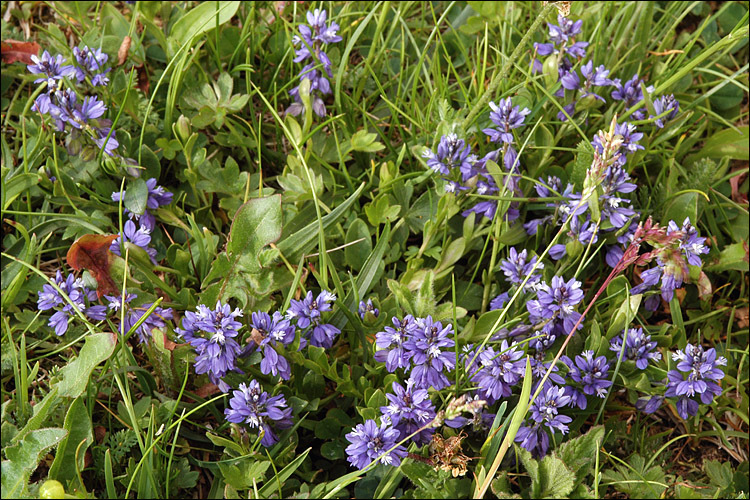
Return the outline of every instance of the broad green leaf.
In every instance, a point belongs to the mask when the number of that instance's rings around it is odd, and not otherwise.
[[[615,336],[623,331],[633,320],[639,308],[643,295],[641,294],[634,295],[631,295],[626,298],[613,316],[610,326],[606,333],[606,337],[609,341]]]
[[[668,203],[662,221],[665,226],[671,220],[675,221],[680,227],[686,218],[690,219],[691,223],[696,223],[698,216],[698,204],[699,194],[695,192],[683,193],[677,196]]]
[[[346,244],[350,246],[345,247],[345,255],[346,263],[353,269],[357,270],[361,269],[372,251],[373,246],[369,230],[366,223],[362,220],[358,218],[352,222],[347,231],[346,236]],[[359,240],[363,240],[356,243],[352,243]]]
[[[593,160],[593,149],[587,141],[582,141],[577,146],[576,158],[574,163],[572,172],[570,172],[570,182],[574,184],[577,190],[580,191],[583,187],[583,183],[586,177],[586,173],[591,167]]]
[[[598,450],[603,442],[605,432],[603,426],[596,426],[588,431],[587,433],[565,442],[563,442],[555,452],[567,467],[575,473],[577,483],[580,483],[588,474],[593,472],[593,467]]]
[[[533,459],[528,451],[520,447],[516,446],[516,451],[528,473],[532,482],[530,494],[531,498],[567,498],[568,494],[575,488],[575,473],[569,469],[563,461],[553,455],[547,455],[540,461]]]
[[[38,174],[25,173],[16,175],[7,181],[3,181],[2,195],[2,204],[3,210],[7,209],[15,198],[32,187],[38,184],[40,179]]]
[[[280,239],[282,228],[281,195],[274,195],[269,197],[252,199],[240,207],[235,215],[230,232],[230,237],[227,246],[228,252],[237,257],[241,255],[252,257],[242,262],[249,267],[258,267],[254,270],[260,270],[260,265],[257,260],[260,250],[267,245]]]
[[[144,213],[147,207],[148,195],[148,188],[144,179],[138,178],[128,184],[123,200],[123,206],[133,213],[140,215]]]
[[[739,160],[748,160],[750,156],[749,151],[750,127],[746,125],[737,128],[739,131],[732,129],[726,129],[713,134],[704,144],[702,149],[694,155],[691,155],[684,163],[689,164],[693,161],[703,157],[721,158],[726,157]]]
[[[54,428],[46,428],[32,431],[18,444],[4,450],[8,460],[2,461],[1,467],[2,471],[1,490],[3,498],[19,498],[25,496],[28,479],[37,467],[43,453],[47,450],[57,445],[67,434],[66,429]]]
[[[705,271],[717,272],[721,272],[729,270],[734,270],[748,272],[748,252],[746,244],[742,243],[734,243],[723,248],[719,256],[718,261],[704,267]]]
[[[77,478],[75,459],[78,451],[78,469],[82,471],[84,467],[85,450],[93,443],[93,429],[91,420],[82,398],[80,397],[73,401],[67,412],[64,423],[64,427],[68,432],[67,436],[60,442],[55,458],[48,474],[50,478],[63,482]],[[87,442],[78,449],[79,444],[84,440]]]
[[[221,2],[205,2],[199,4],[175,22],[170,31],[169,39],[178,48],[187,43],[191,42],[193,38],[201,34],[229,21],[236,13],[240,5],[240,1],[223,1]]]
[[[96,366],[110,357],[116,345],[115,338],[112,333],[100,333],[87,336],[85,343],[77,358],[62,368],[59,373],[62,380],[55,386],[58,390],[58,396],[63,397],[78,398],[86,389],[92,372]]]

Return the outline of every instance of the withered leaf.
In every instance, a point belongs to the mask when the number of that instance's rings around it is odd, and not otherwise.
[[[108,248],[119,235],[106,235],[86,234],[75,241],[68,251],[66,257],[68,263],[76,272],[86,268],[97,281],[97,294],[100,298],[103,294],[120,295],[119,290],[109,273],[112,255]]]
[[[30,56],[39,54],[40,46],[35,42],[26,42],[9,39],[1,42],[0,45],[0,50],[2,61],[9,64],[20,61],[28,65],[33,63]]]

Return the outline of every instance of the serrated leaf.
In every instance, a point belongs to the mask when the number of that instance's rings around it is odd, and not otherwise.
[[[2,477],[1,486],[2,498],[17,498],[25,496],[28,479],[37,467],[43,452],[55,446],[66,436],[68,431],[58,428],[45,428],[29,432],[20,443],[4,450],[8,460],[2,461],[1,467],[2,471]]]
[[[567,467],[565,463],[554,455],[547,455],[540,461],[534,460],[529,452],[522,448],[518,447],[516,449],[524,466],[529,474],[532,482],[531,493],[531,498],[567,498],[568,494],[572,492],[575,487],[576,474]]]
[[[605,432],[603,426],[596,426],[584,434],[561,444],[555,453],[570,470],[574,471],[576,478],[576,482],[580,483],[588,474],[593,472],[593,464],[599,448],[603,441]]]

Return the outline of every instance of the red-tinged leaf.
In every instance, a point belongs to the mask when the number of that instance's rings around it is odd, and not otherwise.
[[[166,332],[164,332],[163,335],[164,348],[169,351],[172,351],[177,347],[185,345],[189,345],[186,343],[181,343],[179,344],[172,341],[167,337]]]
[[[732,200],[740,204],[748,204],[748,193],[744,193],[739,190],[741,184],[744,179],[748,174],[748,168],[740,168],[732,172],[732,176],[729,180],[731,188],[731,196]]]
[[[97,293],[100,298],[105,294],[119,295],[119,290],[109,273],[112,257],[112,253],[108,250],[111,244],[119,235],[102,235],[88,234],[79,238],[68,250],[66,258],[69,265],[77,271],[87,269],[97,281]]]
[[[0,50],[2,61],[6,63],[22,62],[28,65],[33,63],[30,56],[39,54],[40,45],[35,42],[25,42],[8,39],[0,43]]]

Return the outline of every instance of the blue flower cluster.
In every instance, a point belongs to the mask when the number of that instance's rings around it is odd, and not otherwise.
[[[650,336],[644,333],[642,327],[630,329],[613,338],[610,342],[610,350],[615,352],[618,357],[623,348],[623,337],[625,337],[625,350],[623,359],[634,361],[637,367],[642,370],[646,369],[650,361],[658,362],[662,357],[661,353],[655,350],[657,343],[652,341]]]
[[[243,423],[254,429],[258,429],[261,437],[261,444],[266,447],[274,445],[279,439],[273,430],[282,430],[292,427],[292,412],[283,395],[271,396],[265,392],[256,380],[251,380],[249,384],[241,383],[238,390],[233,390],[233,395],[229,402],[229,408],[224,409],[227,421],[235,423]]]
[[[344,435],[351,444],[346,447],[347,459],[352,466],[363,469],[376,460],[386,465],[399,466],[402,460],[407,454],[406,450],[402,445],[396,446],[402,433],[391,425],[384,418],[379,427],[374,420],[370,419],[358,425],[351,432]]]
[[[696,229],[690,222],[687,217],[680,228],[674,221],[670,221],[666,231],[668,244],[660,247],[655,252],[655,258],[657,266],[641,272],[642,283],[632,288],[630,293],[637,294],[643,293],[655,286],[661,281],[661,297],[668,303],[674,295],[674,290],[681,287],[684,281],[689,280],[689,270],[688,265],[698,266],[702,264],[700,255],[708,253],[709,249],[704,245],[706,238],[700,237]]]
[[[143,213],[137,214],[124,207],[124,213],[131,219],[126,221],[123,228],[123,233],[110,245],[110,250],[117,255],[121,255],[121,247],[124,242],[131,243],[145,250],[152,262],[156,265],[156,249],[149,247],[152,237],[152,233],[156,227],[156,220],[154,215],[149,211],[170,204],[174,195],[163,187],[158,185],[156,178],[151,178],[146,181],[147,191],[147,202]],[[111,194],[112,201],[119,202],[125,199],[127,190],[122,193],[118,191]],[[139,222],[139,227],[135,224],[134,220]]]
[[[723,378],[725,374],[719,367],[728,365],[726,358],[717,355],[715,348],[705,349],[700,345],[695,345],[688,343],[684,350],[678,351],[672,354],[673,361],[677,361],[676,369],[668,370],[665,396],[655,396],[638,400],[635,407],[649,414],[654,413],[661,405],[665,398],[677,398],[676,406],[678,414],[684,419],[697,414],[700,403],[708,405],[712,403],[714,398],[722,394],[722,389],[717,382]]]
[[[126,308],[126,312],[120,330],[122,335],[127,334],[136,323],[143,317],[146,312],[153,304],[153,302],[143,304],[139,306],[130,306],[130,302],[137,297],[137,295],[126,292],[125,297],[120,297],[107,295],[103,296],[108,300],[108,310],[115,313],[116,318],[120,317],[119,311],[124,302]],[[153,329],[164,329],[166,326],[166,320],[173,320],[173,310],[170,308],[164,308],[157,306],[154,310],[141,324],[136,330],[140,344],[144,344],[149,342],[153,334]]]
[[[260,367],[263,374],[279,375],[283,380],[289,380],[291,373],[290,365],[284,356],[279,354],[276,349],[282,345],[288,345],[295,340],[296,329],[289,320],[284,318],[280,312],[276,311],[273,315],[263,312],[253,312],[251,321],[253,346],[261,352],[262,356]]]
[[[30,73],[40,75],[33,83],[46,83],[46,91],[38,96],[31,108],[41,114],[50,116],[54,122],[58,132],[66,132],[66,144],[68,153],[75,156],[84,151],[83,159],[92,159],[95,155],[95,146],[111,156],[115,155],[114,151],[119,145],[111,126],[111,120],[102,118],[107,109],[106,105],[96,96],[88,96],[81,99],[73,88],[63,88],[64,78],[74,76],[80,84],[89,75],[93,86],[105,86],[109,82],[105,75],[109,70],[102,67],[109,57],[100,50],[95,51],[85,46],[74,48],[76,66],[65,64],[66,60],[62,55],[52,56],[45,50],[41,57],[31,56],[33,64],[27,66]]]
[[[196,374],[207,374],[212,383],[216,384],[222,392],[228,392],[231,386],[222,379],[228,372],[233,371],[245,373],[236,366],[237,358],[243,350],[236,339],[242,324],[235,319],[243,315],[239,308],[232,311],[229,305],[217,301],[216,307],[212,309],[202,304],[197,306],[196,312],[186,311],[182,321],[182,327],[175,330],[178,334],[196,350],[195,369]]]
[[[564,388],[551,385],[542,391],[531,406],[531,416],[530,420],[521,425],[515,439],[522,447],[531,452],[533,457],[541,459],[548,452],[550,439],[548,432],[558,431],[564,435],[569,431],[567,424],[573,421],[571,417],[559,413],[559,409],[571,403],[571,396],[567,395]]]
[[[521,109],[513,104],[509,97],[496,104],[490,101],[490,120],[496,126],[483,129],[492,142],[501,143],[500,148],[489,152],[481,159],[471,152],[471,147],[454,133],[442,136],[435,152],[426,148],[423,155],[429,168],[443,176],[446,192],[457,194],[463,191],[475,190],[477,195],[498,195],[501,190],[487,168],[487,161],[497,162],[502,157],[502,163],[508,172],[505,176],[504,189],[516,196],[522,196],[519,184],[520,163],[514,146],[515,140],[512,130],[522,127],[526,117],[531,111],[527,108]],[[473,212],[493,220],[498,207],[497,200],[483,200],[461,213],[465,218]],[[504,216],[509,222],[519,217],[518,202],[512,202]]]
[[[327,54],[323,50],[324,46],[341,41],[342,37],[337,35],[337,31],[341,28],[334,21],[326,25],[327,15],[326,10],[316,9],[306,15],[309,25],[301,24],[298,29],[301,36],[295,35],[292,40],[296,48],[294,62],[298,63],[311,59],[302,69],[299,76],[302,80],[306,79],[310,81],[310,95],[313,111],[319,116],[325,116],[326,111],[324,102],[321,96],[331,93],[331,86],[328,78],[332,78],[332,63]],[[301,114],[304,110],[304,105],[299,94],[299,85],[288,92],[296,100],[287,110],[288,114],[295,116]],[[323,71],[316,69],[322,64]]]
[[[410,375],[409,380],[416,389],[428,389],[432,387],[438,390],[448,387],[450,383],[445,372],[453,370],[455,366],[455,353],[451,349],[455,344],[453,338],[453,327],[449,324],[443,326],[441,322],[433,320],[431,316],[424,318],[416,318],[408,314],[403,320],[392,318],[394,327],[386,327],[385,331],[376,333],[376,344],[379,349],[375,354],[375,359],[380,362],[385,362],[387,371],[393,372],[402,367]]]
[[[333,302],[336,300],[336,295],[323,289],[316,298],[310,290],[303,300],[298,300],[292,299],[289,308],[286,313],[286,319],[295,321],[297,328],[303,330],[303,340],[310,336],[310,343],[314,346],[328,348],[332,347],[334,339],[340,334],[340,330],[332,324],[327,324],[322,321],[322,313],[331,311]],[[304,347],[307,342],[303,342],[300,347]]]
[[[56,310],[49,320],[48,325],[55,330],[56,335],[61,336],[67,332],[69,321],[78,311],[83,313],[90,318],[96,321],[101,321],[105,319],[107,314],[107,307],[100,305],[89,305],[97,299],[96,290],[91,290],[84,286],[83,280],[71,274],[64,278],[60,270],[57,270],[54,282],[70,299],[73,305],[66,301],[58,290],[50,284],[44,284],[42,290],[38,292],[38,307],[40,311]]]

